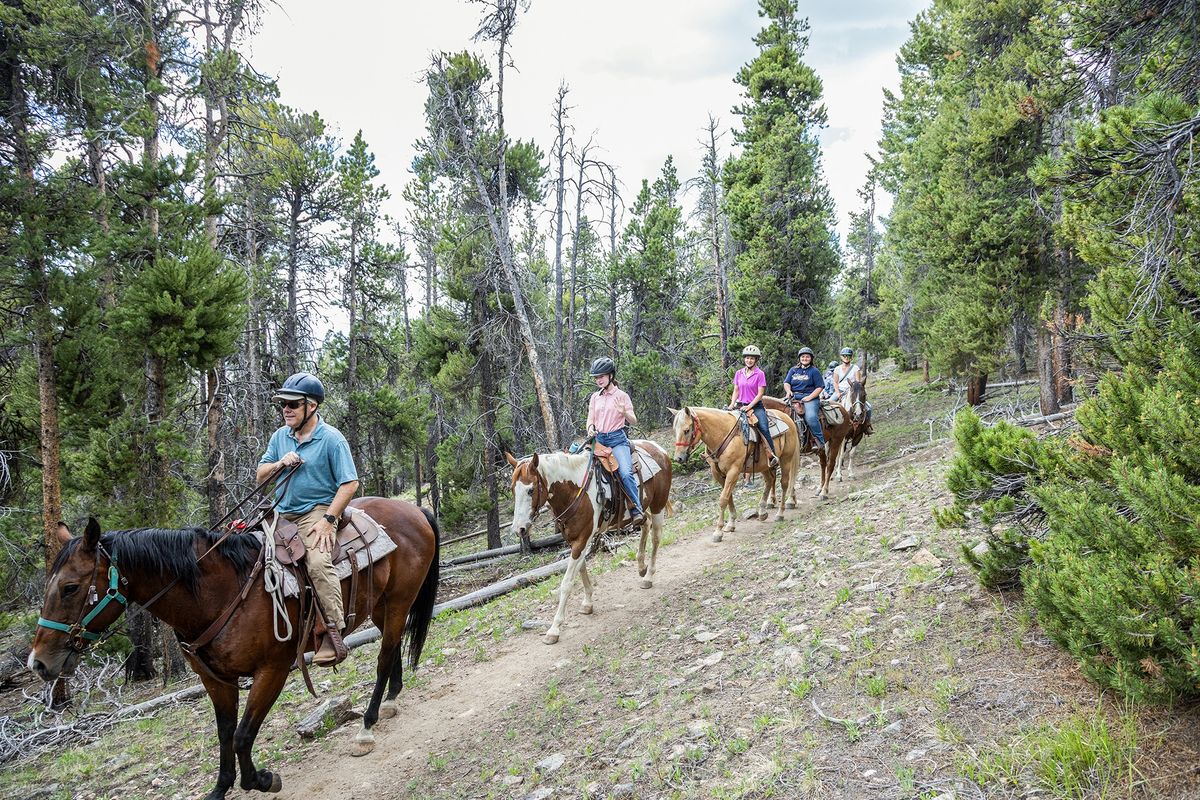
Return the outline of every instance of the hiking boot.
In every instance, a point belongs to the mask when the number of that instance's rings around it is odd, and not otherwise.
[[[776,469],[779,465],[779,461],[776,455],[771,455],[768,461],[768,467],[771,469]]]
[[[639,527],[643,525],[645,520],[644,512],[639,511],[635,511],[631,517],[629,523],[630,526]]]
[[[335,645],[331,636],[327,633],[321,637],[320,645],[313,657],[313,664],[320,666],[334,666],[344,659],[345,655],[344,653],[339,657],[338,649]]]

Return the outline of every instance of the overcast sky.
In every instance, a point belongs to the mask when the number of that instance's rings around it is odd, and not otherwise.
[[[762,27],[755,0],[610,0],[600,3],[572,0],[535,0],[520,20],[511,45],[516,71],[506,73],[506,123],[513,138],[534,139],[546,153],[553,142],[551,108],[559,81],[567,81],[576,140],[594,135],[602,157],[615,165],[631,199],[642,179],[656,177],[666,156],[673,155],[682,181],[699,172],[701,134],[710,112],[721,121],[728,152],[740,88],[732,81],[737,70],[757,54],[751,37]],[[269,11],[251,48],[256,68],[278,78],[283,102],[303,110],[317,110],[346,142],[361,128],[393,197],[386,210],[398,218],[404,215],[398,196],[407,179],[415,140],[423,134],[424,72],[434,51],[483,50],[494,69],[495,54],[486,43],[471,43],[482,8],[462,0],[340,0],[281,0]],[[830,3],[801,0],[801,13],[811,21],[810,44],[806,59],[822,78],[830,126],[823,131],[824,166],[843,234],[866,170],[866,153],[876,150],[884,88],[898,85],[894,55],[908,35],[908,22],[928,3],[917,0],[845,0]]]

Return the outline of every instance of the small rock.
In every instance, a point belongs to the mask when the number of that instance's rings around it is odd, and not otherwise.
[[[684,508],[684,504],[682,500],[679,500],[674,503],[673,507],[674,513],[682,513]]]
[[[905,757],[905,760],[910,762],[924,757],[927,751],[924,749],[915,749],[908,752]]]
[[[874,776],[878,772],[874,769],[866,769],[862,774],[862,778],[870,778]]]
[[[709,667],[714,666],[722,660],[724,656],[724,651],[718,651],[701,659],[697,662],[700,667]]]
[[[933,800],[956,800],[957,796],[955,792],[949,791],[936,796]]]
[[[601,789],[601,783],[594,781],[585,786],[585,792],[588,797],[598,797]]]
[[[295,730],[301,738],[312,739],[328,729],[337,727],[362,715],[353,710],[349,694],[326,699],[297,723]]]
[[[709,723],[705,720],[694,720],[687,725],[688,735],[692,738],[701,738],[706,736],[710,728]]]
[[[877,583],[871,582],[855,588],[855,593],[868,593],[875,592],[879,587]]]
[[[899,541],[890,548],[893,551],[902,551],[917,548],[920,544],[920,540],[914,536],[909,536]]]
[[[441,651],[441,655],[447,657],[455,655],[458,651],[457,648],[443,648]]]
[[[937,568],[942,566],[942,561],[926,548],[921,548],[912,556],[912,562],[914,565],[927,566]]]
[[[970,549],[971,553],[978,558],[982,558],[990,552],[990,547],[987,541],[982,541]]]
[[[540,761],[535,765],[539,772],[544,773],[550,773],[559,769],[565,762],[565,755],[561,753],[555,753]]]
[[[722,635],[723,631],[702,631],[694,635],[694,637],[697,642],[704,643],[714,640]]]
[[[787,590],[794,588],[799,585],[799,581],[790,575],[789,577],[782,581],[777,586],[778,589]]]
[[[614,798],[629,797],[633,796],[634,790],[634,785],[630,783],[615,784],[610,791],[610,797]]]
[[[548,628],[548,623],[539,620],[529,619],[521,622],[521,629],[525,631],[542,631]]]
[[[554,789],[547,787],[542,787],[526,795],[525,800],[544,800],[552,796],[554,792]]]
[[[899,733],[903,727],[903,721],[897,720],[884,728],[882,732],[885,734],[892,734]]]
[[[758,511],[756,507],[745,510],[741,516],[743,520],[757,519],[758,515]]]
[[[520,775],[514,775],[510,774],[504,776],[501,782],[510,787],[518,785],[524,781],[524,776]]]

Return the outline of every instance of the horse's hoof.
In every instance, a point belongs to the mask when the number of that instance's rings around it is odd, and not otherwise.
[[[641,588],[646,589],[652,588],[653,584],[651,579],[643,579],[641,582]]]
[[[282,788],[282,780],[280,774],[275,773],[271,775],[270,786],[265,791],[272,793],[279,793]]]
[[[775,515],[774,519],[776,522],[781,521],[783,521],[784,517],[782,513],[779,513]]]
[[[643,577],[647,574],[648,568],[644,565],[639,567],[639,577]]]
[[[768,508],[774,508],[775,506],[775,501],[771,501],[766,504],[767,509]]]
[[[790,510],[794,509],[798,506],[797,505],[795,501],[788,501],[786,504],[786,508]]]
[[[715,543],[719,543],[722,541],[723,535],[722,531],[718,530],[718,531],[714,532],[712,536],[712,541]]]
[[[355,757],[360,757],[371,753],[375,748],[375,739],[374,735],[370,730],[364,729],[360,729],[359,733],[353,738],[351,749],[351,755]]]
[[[543,642],[548,645],[556,644],[559,640],[559,634],[554,634],[548,633],[543,636]]]
[[[386,701],[379,707],[378,718],[380,720],[394,718],[398,713],[398,709],[394,701]]]
[[[580,613],[586,615],[590,615],[593,613],[594,609],[592,604],[581,605]]]
[[[735,532],[735,525],[731,522],[722,528],[723,532]]]

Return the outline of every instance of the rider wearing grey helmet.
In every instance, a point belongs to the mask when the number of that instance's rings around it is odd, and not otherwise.
[[[806,346],[799,350],[797,365],[791,368],[785,377],[784,386],[785,397],[788,402],[803,403],[804,416],[808,429],[821,447],[826,447],[819,416],[820,396],[824,388],[824,382],[819,371],[813,364],[813,351]],[[802,441],[802,448],[808,446]]]
[[[762,353],[756,345],[747,345],[742,352],[745,367],[735,373],[733,393],[728,408],[733,409],[740,405],[743,412],[754,415],[757,423],[757,427],[768,446],[771,454],[768,461],[769,468],[774,469],[778,464],[776,449],[769,431],[769,421],[767,411],[761,402],[767,386],[765,375],[757,365]]]
[[[832,399],[845,407],[848,403],[848,396],[851,381],[861,380],[861,374],[857,364],[852,363],[854,352],[851,347],[843,347],[840,352],[841,364],[834,369]]]
[[[610,357],[599,357],[592,362],[590,373],[596,382],[597,390],[590,398],[587,422],[588,435],[594,435],[598,443],[611,449],[618,464],[618,473],[631,504],[631,525],[641,525],[644,520],[639,491],[632,463],[632,446],[625,431],[625,426],[636,424],[637,420],[629,395],[618,386],[616,379],[616,365]]]
[[[303,371],[290,376],[272,398],[282,411],[284,424],[274,432],[257,468],[256,479],[260,484],[279,470],[296,467],[290,478],[278,489],[277,511],[285,518],[297,523],[307,551],[305,562],[325,618],[327,630],[313,659],[319,666],[333,665],[345,658],[346,649],[341,637],[344,619],[341,585],[332,564],[332,555],[340,516],[358,489],[359,481],[348,443],[338,430],[324,421],[316,411],[326,396],[321,380]]]

